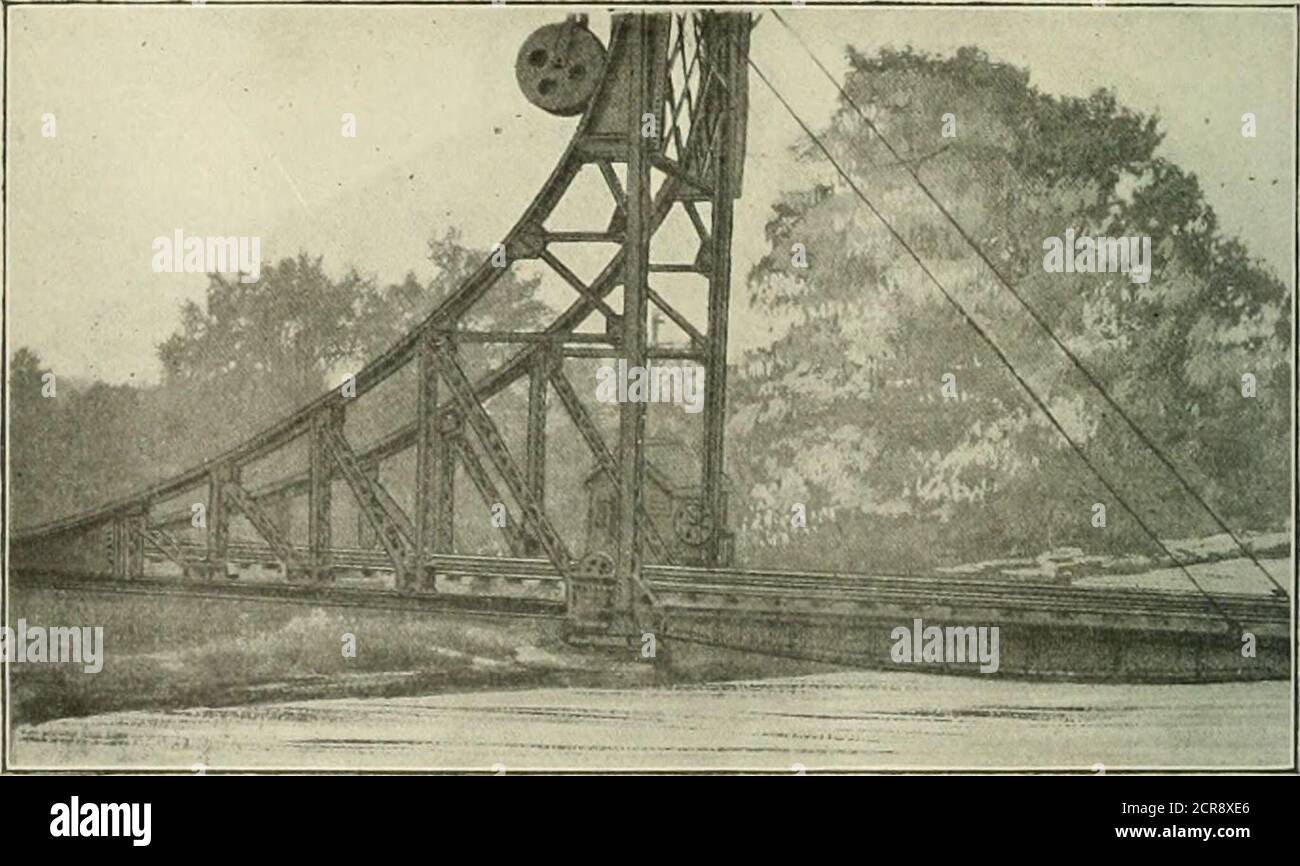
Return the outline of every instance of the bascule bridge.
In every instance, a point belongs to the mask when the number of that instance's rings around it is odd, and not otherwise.
[[[1270,600],[1222,597],[1210,608],[1197,596],[915,576],[801,574],[743,569],[731,562],[724,463],[733,214],[743,188],[752,19],[746,12],[617,13],[603,38],[578,16],[547,25],[526,38],[515,61],[523,94],[541,111],[578,120],[571,140],[544,184],[487,260],[420,324],[355,375],[355,393],[330,391],[236,446],[135,494],[17,534],[10,561],[18,578],[81,587],[224,586],[233,563],[272,561],[286,577],[272,591],[310,600],[362,594],[339,586],[338,575],[357,569],[394,575],[385,603],[424,609],[560,616],[572,636],[636,637],[647,629],[666,639],[851,664],[888,664],[891,628],[918,618],[1002,625],[1004,672],[1132,678],[1269,676],[1289,663],[1288,609]],[[571,371],[580,358],[643,369],[658,364],[692,364],[704,369],[704,407],[694,431],[698,478],[672,478],[671,520],[651,519],[645,402],[625,399],[617,408],[617,436],[607,437]],[[575,550],[558,529],[555,505],[547,500],[548,407],[560,406],[599,470],[603,549]],[[542,329],[476,330],[468,325],[506,271],[526,263],[567,289],[570,302]],[[468,479],[486,507],[509,503],[509,557],[471,557],[456,548],[457,477]],[[412,419],[361,445],[344,429],[367,393],[408,374]],[[550,220],[582,174],[596,173],[615,204],[585,229],[556,229]],[[378,549],[347,549],[333,542],[335,486],[345,487]],[[398,458],[413,453],[413,503],[400,503],[381,479]],[[524,430],[509,430],[492,401],[517,383],[527,394]],[[691,278],[705,315],[690,316],[658,287],[665,276]],[[1222,628],[1221,614],[1259,635],[1261,663],[1242,666],[1237,633]],[[564,262],[574,246],[605,252],[603,268],[585,280]],[[691,237],[665,251],[655,238],[671,215],[691,226]],[[251,470],[278,454],[287,465],[301,454],[297,468],[270,480]],[[232,540],[230,527],[237,515],[254,529],[257,542]],[[306,533],[294,533],[284,513],[305,502]],[[477,368],[465,359],[486,345],[503,361]],[[667,322],[684,336],[670,345],[651,338]],[[193,540],[193,504],[206,514],[199,541]],[[439,589],[459,580],[473,590],[453,595]],[[160,563],[183,580],[159,578]]]

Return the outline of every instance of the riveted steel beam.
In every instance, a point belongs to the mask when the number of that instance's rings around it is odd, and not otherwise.
[[[453,462],[452,440],[462,426],[458,416],[439,407],[439,367],[442,362],[435,348],[433,334],[422,341],[418,358],[418,381],[416,429],[416,483],[413,560],[410,577],[425,586],[433,586],[432,577],[427,574],[428,561],[431,555],[452,553],[454,548],[454,518],[455,468]]]
[[[406,586],[406,572],[413,546],[411,521],[396,505],[392,498],[380,492],[382,485],[363,470],[361,463],[341,429],[330,426],[324,428],[324,438],[327,449],[341,475],[353,493],[360,511],[376,535],[396,570],[398,586]]]
[[[456,358],[454,345],[447,338],[434,340],[434,352],[437,357],[438,374],[446,384],[470,429],[474,431],[489,461],[505,484],[507,490],[520,507],[525,530],[539,541],[542,548],[556,569],[567,576],[572,565],[568,549],[548,518],[541,504],[533,495],[526,475],[518,466],[491,418],[476,396],[471,382]]]
[[[497,505],[505,510],[505,523],[501,528],[512,555],[521,557],[533,555],[530,550],[527,537],[522,533],[510,515],[503,498],[487,470],[474,452],[471,443],[463,437],[457,437],[453,443],[453,449],[481,497],[490,513]]]
[[[207,578],[225,577],[229,532],[229,506],[225,492],[226,484],[238,480],[238,468],[228,464],[215,467],[209,473],[208,502],[204,518],[206,522],[207,554]]]
[[[331,407],[314,415],[311,423],[309,448],[308,535],[309,562],[307,567],[312,581],[326,581],[330,576],[330,549],[332,545],[332,496],[333,464],[327,440],[330,427],[342,427],[342,412],[336,407]]]
[[[647,280],[651,237],[658,223],[654,218],[651,191],[651,167],[661,148],[661,125],[645,121],[660,115],[662,105],[654,86],[654,72],[651,68],[656,32],[665,22],[647,14],[629,15],[627,43],[629,87],[625,131],[626,173],[625,190],[626,234],[623,246],[623,309],[620,318],[621,332],[618,356],[631,369],[646,367]],[[615,487],[617,502],[614,518],[616,550],[614,604],[616,613],[633,617],[641,564],[638,525],[642,504],[644,461],[645,403],[631,400],[620,403],[619,435],[616,458],[618,482]]]
[[[284,564],[287,574],[296,574],[302,572],[302,564],[289,539],[282,533],[271,513],[266,509],[237,482],[229,481],[224,486],[224,492],[230,505],[242,512],[258,533],[269,545],[277,558]]]
[[[735,138],[744,125],[740,112],[746,110],[739,81],[746,75],[744,51],[750,27],[748,16],[711,16],[705,21],[711,36],[706,47],[710,51],[712,72],[729,85],[718,90],[717,139],[712,175],[711,228],[702,249],[709,249],[709,296],[707,330],[707,360],[705,370],[703,474],[703,505],[710,526],[704,550],[706,564],[718,566],[722,549],[726,502],[724,475],[728,328],[734,200],[739,193],[740,171],[733,162],[737,157]]]
[[[533,363],[529,375],[528,407],[526,448],[527,466],[527,483],[531,493],[544,510],[546,499],[546,482],[548,385],[549,367],[555,361],[550,353],[540,353]],[[530,534],[526,542],[527,555],[538,555],[541,551],[541,542]]]

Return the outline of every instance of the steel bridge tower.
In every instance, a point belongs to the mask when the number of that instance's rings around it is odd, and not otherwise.
[[[124,499],[21,533],[14,541],[17,566],[129,579],[143,576],[147,552],[171,561],[186,575],[224,580],[232,552],[231,522],[241,516],[280,563],[290,583],[329,583],[344,554],[332,542],[335,483],[342,481],[353,496],[370,538],[381,546],[400,587],[414,592],[435,590],[441,561],[455,554],[455,477],[459,468],[490,506],[509,500],[517,510],[504,532],[514,556],[544,556],[565,581],[568,613],[574,633],[624,633],[653,622],[653,596],[641,574],[647,561],[672,565],[674,545],[650,519],[646,508],[645,401],[619,404],[617,442],[608,443],[565,371],[566,358],[599,358],[636,370],[667,361],[697,364],[705,370],[699,496],[679,518],[676,533],[689,539],[699,564],[718,564],[723,537],[727,330],[733,207],[741,189],[747,110],[748,13],[614,14],[607,45],[577,16],[539,29],[526,40],[515,63],[518,81],[529,101],[551,114],[580,117],[572,140],[552,174],[493,254],[417,327],[356,375],[353,393],[329,392],[234,448],[207,456],[199,466]],[[552,397],[559,402],[615,491],[614,556],[574,556],[555,527],[546,499],[547,406]],[[574,292],[573,303],[542,330],[475,331],[466,324],[504,273],[519,262],[539,263]],[[364,394],[412,367],[415,371],[414,420],[376,440],[357,447],[344,428]],[[578,232],[551,228],[547,220],[568,197],[578,174],[596,170],[616,204],[608,225]],[[514,455],[486,402],[520,380],[527,383],[526,453]],[[656,274],[694,275],[707,302],[707,322],[695,323],[656,288]],[[381,482],[381,463],[411,448],[416,452],[413,514]],[[699,243],[662,261],[651,258],[652,242],[673,210],[686,215]],[[593,280],[582,280],[556,253],[570,244],[616,250]],[[307,465],[288,477],[249,483],[255,466],[292,449],[305,455]],[[471,377],[464,352],[484,344],[506,352],[506,360]],[[655,346],[647,334],[652,313],[686,334],[685,346]],[[306,538],[294,538],[287,510],[305,499]],[[178,535],[196,536],[203,538],[199,554]],[[621,306],[610,298],[621,287]]]
[[[747,111],[747,56],[751,23],[749,15],[705,12],[688,15],[638,14],[615,16],[603,83],[590,95],[584,126],[575,139],[576,147],[599,166],[619,204],[609,230],[620,235],[619,271],[614,279],[622,285],[622,308],[604,311],[609,346],[582,353],[619,360],[631,371],[666,361],[689,361],[702,366],[705,381],[700,496],[679,518],[679,530],[702,548],[703,564],[717,565],[721,551],[725,508],[723,472],[726,413],[726,365],[733,208],[741,190]],[[616,619],[618,632],[646,623],[654,601],[640,574],[647,552],[660,562],[670,562],[669,544],[659,535],[646,510],[645,401],[626,400],[619,405],[618,441],[612,452],[600,447],[595,429],[585,424],[584,435],[615,484],[617,503],[613,513],[616,555],[611,562],[595,558],[575,563],[569,575],[570,614],[575,625],[607,628]],[[535,32],[519,53],[519,83],[534,104],[558,114],[584,103],[583,86],[565,73],[597,59],[602,51],[583,21],[573,19]],[[698,328],[651,285],[656,272],[699,275],[707,296],[707,324]],[[652,261],[650,245],[673,208],[682,208],[697,231],[698,247],[670,261]],[[689,336],[689,347],[664,351],[650,344],[648,330],[651,313],[665,316]],[[545,395],[536,387],[530,390],[530,420],[545,410]],[[555,379],[566,408],[577,419],[575,396]],[[529,460],[543,458],[530,444],[543,438],[530,435]],[[614,165],[624,167],[621,191]],[[653,172],[662,173],[663,183],[655,188]],[[530,462],[529,477],[542,470]]]

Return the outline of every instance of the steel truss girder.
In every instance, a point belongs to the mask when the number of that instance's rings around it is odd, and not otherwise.
[[[364,550],[377,549],[382,547],[377,534],[373,528],[371,522],[364,513],[358,512],[357,517],[356,535],[359,548]],[[362,470],[372,482],[380,482],[380,464],[376,461],[361,463]]]
[[[512,555],[522,557],[533,554],[526,537],[522,534],[509,516],[509,511],[499,491],[487,470],[474,452],[471,444],[464,436],[454,438],[452,447],[472,482],[475,486],[489,511],[499,503],[506,511],[506,524],[501,528]]]
[[[205,518],[206,522],[207,557],[207,575],[209,579],[225,575],[229,534],[229,515],[226,492],[227,485],[238,478],[238,469],[230,465],[218,465],[209,474],[209,484],[208,501]]]
[[[309,432],[308,546],[310,578],[317,581],[326,580],[330,575],[330,550],[332,546],[332,488],[333,474],[328,442],[329,427],[341,427],[343,419],[341,407],[333,407],[312,417]]]
[[[246,443],[221,455],[215,469],[209,464],[189,471],[143,491],[138,500],[166,498],[203,482],[209,486],[209,513],[216,513],[211,506],[214,473],[231,460],[250,462],[276,450],[304,433],[310,434],[313,414],[330,409],[337,392],[332,392],[308,407]],[[372,365],[357,374],[357,395],[362,395],[407,362],[428,341],[431,327],[439,322],[448,324],[469,310],[503,271],[486,263],[464,284],[464,297],[438,312]],[[476,396],[481,400],[492,398],[525,374],[541,345],[528,345],[475,385]],[[387,459],[417,444],[422,426],[416,420],[403,425],[358,455],[365,462]],[[554,191],[555,185],[566,185],[581,165],[576,153],[567,156],[524,219],[541,219],[562,197]],[[544,331],[534,336],[524,335],[523,343],[543,343],[542,334],[558,339],[571,332],[595,309],[585,297],[577,299]],[[124,500],[32,531],[28,537],[39,537],[89,524],[137,500]],[[310,492],[311,478],[309,470],[251,491],[258,500],[270,495],[299,495]],[[624,253],[620,248],[589,286],[593,294],[605,297],[621,280]],[[656,196],[653,216],[656,227],[667,217],[676,201],[674,179],[667,179]],[[681,202],[699,232],[706,231],[697,209],[690,200]],[[683,353],[661,353],[655,357],[688,358]],[[564,352],[569,357],[595,356],[575,351]],[[176,522],[188,522],[190,515],[177,515]],[[442,407],[437,413],[448,414],[451,410]]]
[[[230,504],[240,511],[270,546],[278,559],[282,561],[288,574],[300,573],[301,561],[289,539],[284,536],[267,510],[236,481],[228,481],[224,486],[224,492]]]
[[[145,542],[157,550],[182,570],[182,574],[188,575],[193,565],[192,561],[186,555],[179,541],[161,526],[144,524],[139,527],[138,531]]]
[[[110,522],[107,528],[109,547],[110,570],[113,576],[120,579],[143,577],[144,558],[142,528],[146,525],[147,517],[146,510],[115,515]]]
[[[150,525],[158,528],[169,529],[175,527],[183,527],[192,525],[193,513],[189,508],[183,511],[178,510],[155,516],[150,520]]]
[[[371,483],[372,492],[378,497],[385,513],[396,525],[406,537],[408,544],[414,549],[415,526],[413,521],[407,514],[380,479],[377,465],[375,471],[366,474]]]
[[[698,351],[708,351],[709,339],[691,324],[689,320],[653,289],[647,283],[645,290],[648,299],[687,335],[691,341],[692,347]]]
[[[651,167],[659,148],[659,141],[643,133],[642,118],[648,114],[658,115],[661,106],[654,87],[655,71],[650,68],[656,31],[663,23],[644,15],[635,15],[629,23],[628,46],[629,101],[623,140],[626,158],[625,199],[626,231],[623,249],[623,305],[618,356],[631,369],[646,367],[646,331],[648,275],[650,240],[658,224],[654,218],[651,194]],[[638,523],[643,506],[645,403],[628,400],[619,404],[619,431],[616,460],[615,559],[614,613],[636,619],[641,565]]]
[[[605,475],[617,491],[619,486],[618,467],[613,454],[606,444],[598,427],[561,368],[557,363],[550,369],[550,382],[567,414]],[[653,556],[661,563],[673,564],[671,552],[641,502],[637,517],[643,529],[644,537]]]
[[[514,343],[541,344],[553,349],[569,344],[591,344],[612,345],[610,337],[604,334],[596,334],[575,332],[555,333],[544,331],[482,331],[456,330],[455,335],[456,341],[461,344],[470,343]],[[530,364],[536,361],[535,357],[530,359]]]
[[[435,350],[432,337],[426,334],[419,347],[416,422],[416,468],[415,515],[411,577],[432,589],[433,583],[426,571],[431,554],[452,554],[454,543],[454,516],[455,468],[453,462],[452,439],[462,427],[459,418],[439,405],[439,367],[442,362]]]
[[[550,268],[584,298],[596,307],[608,322],[617,319],[618,315],[601,296],[593,292],[591,287],[585,283],[562,262],[543,247],[539,256]]]
[[[725,512],[724,449],[725,445],[728,325],[734,200],[738,194],[739,172],[733,164],[735,129],[744,125],[737,122],[736,112],[745,109],[743,94],[725,86],[720,93],[715,134],[717,144],[712,165],[713,190],[710,210],[711,228],[701,250],[708,250],[708,271],[709,295],[707,329],[708,354],[705,371],[704,440],[702,478],[704,505],[711,527],[705,542],[705,563],[714,566],[720,563]],[[724,81],[735,81],[747,72],[744,65],[749,29],[748,20],[733,18],[720,18],[706,21],[706,27],[721,31],[722,39],[712,39],[708,47],[713,53],[711,71]]]
[[[719,156],[731,143],[713,118],[720,92],[744,81],[725,82],[712,69],[704,70],[694,95],[677,94],[675,114],[684,107],[692,121],[684,155],[678,150],[676,172],[671,168],[651,208],[645,208],[641,193],[627,197],[618,186],[611,161],[663,161],[663,145],[671,127],[662,123],[658,141],[638,156],[630,152],[633,113],[627,99],[626,57],[639,53],[630,67],[654,82],[649,88],[654,115],[663,116],[663,52],[645,51],[647,30],[667,44],[666,15],[616,15],[607,76],[566,152],[537,196],[502,241],[508,250],[528,249],[584,164],[594,162],[614,194],[618,221],[629,223],[629,209],[640,210],[641,225],[630,239],[623,228],[597,233],[598,239],[624,241],[607,266],[546,330],[561,335],[580,325],[625,276],[627,243],[640,243],[647,226],[652,234],[674,203],[681,202],[703,239],[707,233],[692,202],[703,194],[716,195]],[[218,569],[224,567],[229,509],[223,498],[222,476],[229,472],[237,483],[237,466],[262,458],[304,435],[309,436],[313,458],[307,471],[251,493],[296,491],[308,494],[308,566],[317,576],[327,571],[330,547],[330,464],[319,425],[331,423],[344,401],[332,391],[238,445],[181,474],[127,498],[26,532],[20,541],[45,537],[74,528],[102,524],[127,507],[166,499],[207,480],[209,488],[208,559]],[[366,393],[421,353],[431,334],[456,327],[505,272],[487,260],[434,313],[357,374],[357,396]],[[435,399],[422,420],[396,430],[360,454],[361,461],[381,460],[427,438],[431,418],[447,419],[457,407],[438,407]],[[473,398],[482,402],[529,373],[530,362],[545,347],[530,344],[474,384]],[[717,34],[747,34],[748,15],[704,13],[696,21],[681,18],[718,45]],[[433,542],[418,527],[429,528],[421,514],[415,520],[417,539]],[[426,496],[450,512],[451,496]],[[623,319],[613,331],[626,334],[632,326]],[[740,26],[720,26],[719,20],[734,17]],[[435,546],[451,548],[449,531]],[[444,446],[442,468],[453,465]],[[636,269],[649,270],[645,257]],[[657,357],[642,346],[645,359]],[[693,181],[706,188],[685,189]],[[427,477],[418,484],[429,493]],[[543,249],[548,236],[540,231]],[[710,385],[723,380],[713,375]],[[629,198],[639,199],[630,209]]]
[[[375,533],[397,572],[399,585],[405,585],[405,573],[413,544],[413,528],[410,520],[383,490],[381,483],[362,469],[359,459],[341,429],[333,424],[323,428],[326,448],[355,497],[358,507]]]
[[[711,197],[711,187],[705,180],[692,174],[682,166],[680,162],[661,156],[651,156],[651,165],[677,180],[680,185],[679,197],[689,200],[702,201],[709,201]]]
[[[529,371],[528,390],[526,448],[527,466],[527,483],[531,493],[544,510],[546,501],[546,473],[547,445],[546,426],[548,402],[547,381],[550,367],[555,360],[551,352],[542,352],[534,361]],[[539,540],[530,534],[525,538],[528,555],[539,554],[541,546]]]
[[[519,468],[491,418],[476,396],[471,382],[456,358],[455,349],[448,339],[435,336],[432,349],[437,357],[437,372],[448,387],[465,420],[478,438],[488,458],[521,510],[525,530],[537,540],[556,569],[566,576],[571,572],[572,559],[566,546],[529,487],[527,477]]]

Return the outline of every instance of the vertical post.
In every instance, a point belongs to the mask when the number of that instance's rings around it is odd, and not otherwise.
[[[546,487],[546,428],[549,370],[553,355],[544,349],[530,367],[527,433],[527,484],[536,501],[544,510]],[[525,545],[528,556],[538,556],[542,550],[541,541],[530,532],[526,537]]]
[[[417,448],[414,562],[409,570],[413,580],[434,588],[427,572],[427,561],[430,555],[451,553],[453,549],[454,495],[453,426],[439,411],[439,377],[438,340],[450,345],[451,337],[444,334],[431,334],[423,339],[418,353]]]
[[[645,132],[659,134],[657,106],[653,104],[651,65],[653,61],[651,17],[643,13],[632,14],[628,38],[630,82],[630,96],[627,107],[627,170],[626,174],[627,228],[624,243],[624,280],[619,353],[628,370],[646,367],[646,333],[648,253],[653,220],[650,186],[651,157],[656,141]],[[617,543],[615,604],[617,613],[632,614],[640,573],[639,538],[637,517],[642,493],[645,402],[627,400],[621,403],[617,460],[620,495],[615,517],[615,535]],[[652,124],[645,121],[647,113],[656,118]]]
[[[703,474],[703,505],[710,528],[704,552],[707,566],[718,566],[725,518],[724,447],[725,443],[728,318],[731,265],[731,248],[736,177],[732,162],[734,158],[733,142],[737,121],[733,86],[720,89],[721,108],[712,180],[709,292],[707,331],[708,353],[705,371]],[[739,47],[744,34],[738,31],[748,27],[748,16],[718,15],[711,22],[714,38],[710,40],[714,69],[723,82],[733,82],[738,74],[746,74]]]
[[[111,577],[116,574],[116,522],[111,517],[101,528],[99,534],[104,546],[103,547],[104,558],[102,562],[105,569],[102,573]],[[96,574],[101,573],[96,570]]]
[[[326,439],[330,426],[341,424],[341,415],[333,407],[313,416],[310,433],[309,455],[308,530],[308,568],[313,581],[323,581],[329,576],[330,552],[332,545],[332,474],[331,456]]]
[[[206,521],[208,578],[225,577],[226,573],[229,520],[228,505],[225,490],[225,485],[230,476],[230,467],[223,465],[214,468],[209,474],[209,488]]]
[[[446,414],[438,413],[436,417],[437,437],[434,450],[433,489],[435,494],[434,509],[434,553],[439,554],[450,554],[454,552],[455,456],[454,443],[461,434],[461,425],[459,413]],[[456,350],[456,341],[452,335],[446,334],[441,344],[454,357]]]
[[[291,542],[292,532],[292,519],[289,496],[281,494],[263,499],[259,502],[271,518],[274,525],[281,537]]]
[[[126,517],[127,544],[126,569],[126,577],[133,579],[144,577],[145,557],[145,543],[144,532],[148,523],[148,508],[144,510]]]
[[[357,516],[357,541],[359,549],[368,550],[377,548],[381,545],[379,538],[363,510],[359,509]],[[380,477],[378,461],[366,464],[361,467],[364,475],[374,483],[378,483]]]
[[[116,579],[124,579],[128,577],[128,551],[129,537],[128,516],[117,514],[111,518],[109,535],[110,541],[110,559],[112,576]]]

